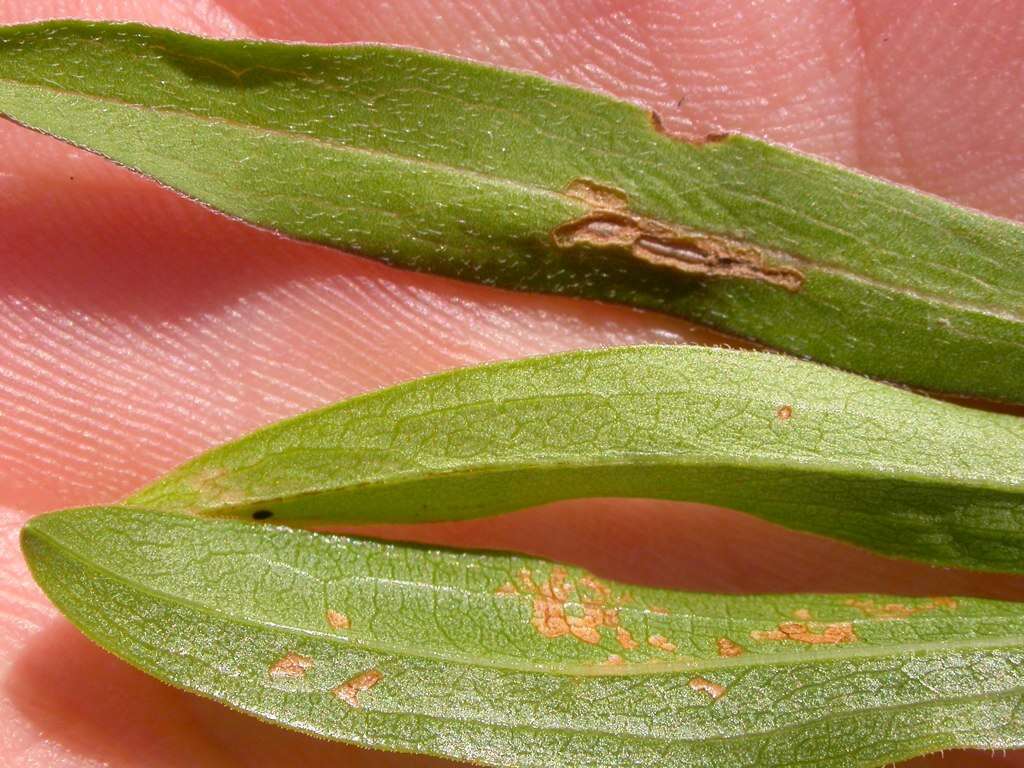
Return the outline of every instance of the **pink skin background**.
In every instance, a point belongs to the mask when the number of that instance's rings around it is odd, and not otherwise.
[[[217,215],[95,157],[9,124],[0,124],[0,746],[0,765],[24,767],[149,766],[453,766],[445,761],[362,751],[284,731],[152,681],[85,641],[31,582],[17,547],[18,527],[28,516],[58,507],[113,501],[205,448],[287,415],[425,373],[482,361],[609,344],[723,340],[684,321],[593,303],[508,293],[395,270],[319,247],[291,242]],[[0,3],[0,24],[56,17],[138,20],[208,35],[330,42],[371,41],[410,45],[528,70],[630,99],[657,109],[669,130],[696,135],[722,129],[758,134],[1009,218],[1024,219],[1024,15],[1018,2],[898,0],[625,1],[601,0],[342,2],[330,0],[6,0]],[[463,524],[372,530],[376,534],[470,546],[517,549],[588,566],[605,576],[676,588],[733,592],[815,590],[974,595],[1024,600],[1024,579],[954,572],[876,557],[841,544],[778,529],[737,513],[692,505],[588,500]],[[916,766],[1024,765],[1024,757],[957,752],[918,760]]]

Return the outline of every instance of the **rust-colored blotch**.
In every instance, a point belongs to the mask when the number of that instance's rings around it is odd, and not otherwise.
[[[304,677],[307,671],[315,666],[314,659],[294,652],[289,652],[284,656],[273,664],[269,669],[269,675],[274,678],[289,678],[296,679]]]
[[[622,627],[618,627],[616,630],[616,639],[623,649],[628,650],[634,650],[640,645],[633,637],[629,631]]]
[[[865,616],[881,620],[900,620],[909,618],[914,615],[933,611],[940,608],[952,611],[958,607],[955,599],[947,597],[936,597],[913,607],[900,603],[879,603],[870,599],[861,600],[857,599],[848,599],[845,604],[862,612]]]
[[[789,640],[811,644],[839,644],[853,642],[857,640],[852,624],[848,622],[834,623],[825,625],[821,631],[812,630],[806,623],[798,622],[782,622],[776,630],[756,631],[751,632],[751,638],[760,641],[782,641]]]
[[[691,689],[707,694],[712,700],[716,700],[722,697],[726,692],[726,688],[719,684],[714,683],[702,677],[698,677],[690,680],[688,684]]]
[[[717,645],[718,655],[725,658],[738,657],[744,653],[743,647],[726,637],[722,637],[717,640]]]
[[[379,670],[371,669],[357,675],[332,689],[332,693],[351,707],[356,708],[360,706],[359,695],[377,685],[383,676]]]
[[[671,653],[676,650],[677,646],[662,635],[653,635],[648,638],[648,644],[660,650]]]
[[[347,615],[334,610],[328,610],[326,613],[326,618],[329,625],[334,629],[348,629],[350,626],[350,621]]]
[[[519,586],[510,583],[500,586],[496,592],[500,595],[525,594],[531,596],[533,601],[531,624],[541,636],[552,639],[568,635],[583,643],[597,646],[602,640],[601,628],[615,629],[617,639],[624,649],[636,648],[636,644],[627,630],[619,626],[619,602],[614,600],[610,588],[592,576],[584,575],[579,578],[579,589],[569,580],[567,571],[558,566],[554,566],[545,582],[537,583],[529,569],[522,569],[518,576]],[[567,603],[571,600],[581,603],[583,616],[569,614],[566,609]]]

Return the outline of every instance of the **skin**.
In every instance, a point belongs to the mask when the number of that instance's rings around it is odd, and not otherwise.
[[[17,528],[31,515],[54,508],[115,500],[205,448],[287,415],[400,380],[460,365],[564,349],[639,342],[723,341],[681,320],[576,301],[507,293],[401,272],[314,246],[293,243],[216,215],[94,157],[5,123],[0,128],[0,645],[0,763],[21,766],[296,766],[312,764],[419,767],[455,765],[444,761],[371,753],[282,731],[156,683],[89,644],[52,608],[29,578],[17,548]],[[696,135],[723,128],[761,135],[1004,216],[1024,220],[1024,21],[1015,2],[767,1],[763,2],[567,0],[489,4],[469,0],[339,3],[332,0],[24,0],[0,5],[0,24],[61,16],[138,20],[203,34],[333,42],[372,41],[411,45],[533,71],[644,103],[660,112],[669,130]],[[871,591],[1023,598],[1024,580],[946,571],[876,557],[840,544],[777,529],[736,513],[682,504],[577,502],[464,524],[372,530],[381,535],[467,546],[517,549],[586,566],[608,577],[686,589],[729,591]],[[964,752],[917,761],[914,765],[1024,765],[1024,754],[998,756]]]

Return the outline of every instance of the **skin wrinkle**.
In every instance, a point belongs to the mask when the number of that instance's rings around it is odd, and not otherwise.
[[[5,220],[0,265],[0,502],[14,506],[6,540],[28,512],[116,498],[199,451],[282,416],[402,379],[470,362],[609,343],[695,338],[689,323],[578,302],[519,296],[395,272],[228,223],[91,158],[5,125],[0,127],[0,213]],[[533,2],[499,9],[459,0],[340,5],[322,0],[298,4],[256,0],[212,2],[129,0],[104,6],[79,0],[26,0],[0,10],[3,23],[52,16],[130,17],[198,33],[346,42],[399,42],[519,67],[611,92],[661,111],[668,127],[697,135],[723,128],[746,131],[857,163],[864,170],[912,182],[998,214],[1024,217],[1020,72],[1004,62],[1020,48],[1023,25],[1013,2],[979,2],[976,9],[928,0],[902,7],[885,0],[858,3],[859,25],[881,95],[888,94],[893,128],[868,116],[851,131],[843,129],[843,104],[862,105],[816,63],[799,67],[828,23],[810,24],[815,12],[830,20],[845,2],[730,4],[715,2]],[[0,745],[14,762],[73,768],[104,764],[117,768],[182,766],[344,764],[440,768],[448,761],[378,755],[287,733],[158,685],[110,658],[67,628],[28,580],[15,549],[2,550],[17,567],[10,583],[37,618],[5,602],[12,629],[2,626],[10,664],[24,664],[0,683]],[[525,549],[623,578],[691,589],[750,591],[806,590],[810,574],[822,589],[996,595],[1019,598],[1024,581],[912,567],[698,506],[680,527],[678,507],[657,503],[586,502],[469,524],[372,529],[378,534],[460,545]],[[961,752],[915,765],[1013,766],[1022,760]],[[1002,102],[958,99],[956,88],[987,81],[1003,91]],[[894,157],[888,132],[917,150],[914,157]],[[34,420],[58,412],[48,432],[34,431]],[[811,103],[802,94],[814,78],[824,79]],[[734,554],[752,548],[759,554],[739,562]],[[872,151],[852,155],[855,139]],[[851,28],[831,23],[840,40]]]

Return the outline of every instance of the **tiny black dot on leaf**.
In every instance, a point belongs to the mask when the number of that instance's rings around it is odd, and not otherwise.
[[[252,518],[255,520],[264,520],[271,517],[273,513],[269,510],[259,510],[252,513]]]

